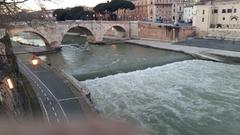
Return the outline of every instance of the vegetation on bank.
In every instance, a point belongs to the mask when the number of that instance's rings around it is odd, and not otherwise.
[[[91,11],[89,8],[85,8],[81,6],[76,7],[72,8],[62,9],[57,9],[53,12],[53,16],[55,16],[57,21],[72,20],[117,20],[118,18],[116,12],[121,9],[124,11],[125,14],[126,10],[131,10],[135,9],[135,5],[130,1],[124,0],[111,0],[109,3],[109,1],[105,3],[101,3],[97,5]]]
[[[16,115],[12,117],[22,118],[26,118],[43,117],[43,116],[39,102],[35,92],[34,91],[30,83],[24,75],[20,72],[16,61],[16,57],[13,53],[11,49],[12,47],[10,39],[8,35],[7,35],[0,39],[0,42],[4,43],[6,48],[5,51],[6,51],[7,63],[3,66],[6,66],[4,72],[6,72],[6,75],[10,77],[12,80],[15,88],[11,91],[12,95],[13,95],[11,104],[14,106],[14,110],[16,113],[11,112],[7,112],[7,113]],[[4,106],[4,100],[3,98],[3,103],[2,105]],[[6,107],[8,105],[6,104],[5,104]]]

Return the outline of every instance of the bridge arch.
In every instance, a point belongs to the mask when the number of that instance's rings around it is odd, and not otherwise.
[[[50,43],[51,44],[48,40],[47,36],[43,36],[45,35],[35,30],[31,29],[15,29],[13,30],[8,31],[8,32],[11,38],[12,37],[13,37],[21,33],[29,33],[37,35],[38,37],[42,39],[45,44],[45,46],[46,46],[50,47]]]
[[[85,26],[77,25],[72,25],[68,27],[64,30],[61,42],[62,42],[63,39],[65,35],[74,35],[85,36],[87,39],[87,41],[91,41],[91,42],[95,41],[95,36],[94,32],[91,31],[91,29]]]
[[[126,39],[124,38],[129,38],[129,30],[124,26],[116,24],[112,24],[114,25],[111,25],[107,27],[106,28],[103,34],[103,38],[104,37],[112,36],[117,38],[121,38]]]

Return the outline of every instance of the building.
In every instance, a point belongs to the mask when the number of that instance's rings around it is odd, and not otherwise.
[[[154,18],[158,19],[163,22],[170,22],[172,21],[173,5],[173,1],[175,0],[156,0],[154,1],[155,7],[155,15],[156,17]]]
[[[186,23],[192,23],[193,18],[194,6],[196,4],[202,1],[200,0],[184,0],[185,4],[184,3],[183,16],[183,21]]]
[[[134,4],[136,8],[133,10],[125,10],[121,9],[116,12],[118,16],[118,19],[123,20],[152,20],[153,18],[153,7],[152,0],[132,0],[131,2]]]
[[[191,23],[193,18],[193,6],[186,6],[185,8],[184,6],[183,20],[185,23]]]
[[[132,1],[136,8],[133,10],[119,10],[116,12],[118,16],[118,19],[123,20],[135,20],[150,21],[167,22],[171,23],[174,22],[183,21],[184,6],[189,5],[189,4],[196,1],[197,0],[132,0]]]
[[[195,25],[198,31],[203,31],[207,32],[210,29],[240,29],[240,23],[239,19],[240,15],[240,8],[239,10],[240,5],[240,1],[236,0],[231,0],[227,1],[220,1],[208,2],[203,4],[197,5],[194,6],[193,25],[194,27]]]

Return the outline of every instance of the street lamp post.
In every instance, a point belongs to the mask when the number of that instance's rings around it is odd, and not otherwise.
[[[11,79],[9,77],[7,80],[8,87],[11,89],[15,88],[14,87],[14,86]]]
[[[31,60],[31,64],[35,66],[39,64],[39,59],[34,55],[33,55]],[[0,55],[1,56],[11,56],[18,55],[27,54],[31,54],[29,53],[14,53],[16,54],[12,54]]]
[[[31,64],[35,66],[39,64],[39,61],[34,55],[31,61],[33,63]]]

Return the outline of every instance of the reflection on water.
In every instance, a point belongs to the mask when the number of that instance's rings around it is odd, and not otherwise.
[[[168,51],[165,51],[151,48],[147,48],[134,45],[126,44],[101,45],[88,45],[80,43],[63,44],[62,52],[55,54],[48,55],[40,58],[57,67],[63,69],[69,73],[73,74],[78,80],[82,80],[91,79],[98,77],[102,77],[114,74],[133,71],[161,65],[169,63],[176,61],[186,60],[187,59],[191,59],[191,57],[185,54]],[[73,41],[74,37],[68,37],[71,39],[65,39]]]
[[[45,46],[45,43],[43,39],[39,36],[37,34],[25,32],[20,32],[22,33],[17,33],[19,34],[14,36],[10,39],[13,41],[18,42],[25,44],[33,45],[34,46],[38,46],[40,47]],[[14,45],[16,45],[15,43]]]
[[[178,62],[166,65],[133,72],[120,74],[81,82],[81,84],[86,86],[91,92],[93,101],[97,109],[101,111],[106,117],[117,117],[124,118],[138,124],[156,134],[161,135],[239,135],[240,131],[240,66],[197,60],[187,60],[189,61]]]

